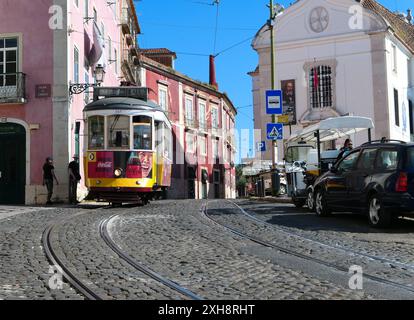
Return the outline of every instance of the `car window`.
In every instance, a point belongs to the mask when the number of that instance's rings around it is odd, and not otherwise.
[[[398,163],[398,151],[395,149],[382,149],[378,151],[378,154],[376,162],[376,168],[380,170],[393,170],[397,169]]]
[[[406,167],[406,169],[407,169],[411,171],[414,170],[414,147],[410,147],[408,148],[407,149]]]
[[[375,159],[377,153],[377,149],[367,149],[363,150],[360,158],[358,162],[358,169],[368,170],[372,170],[374,169],[374,165]]]
[[[358,158],[359,152],[359,151],[355,152],[354,152],[346,156],[339,164],[337,168],[338,168],[338,170],[345,172],[350,171],[354,166]]]

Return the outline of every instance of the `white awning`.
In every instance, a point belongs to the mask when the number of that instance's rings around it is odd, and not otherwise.
[[[320,138],[320,142],[328,141],[341,138],[364,130],[373,129],[374,125],[372,119],[366,117],[350,116],[345,116],[343,117],[339,117],[331,118],[323,120],[318,123],[311,126],[305,128],[297,132],[293,133],[287,142],[289,143],[293,143],[301,141],[307,142],[316,141],[315,132],[319,130]]]

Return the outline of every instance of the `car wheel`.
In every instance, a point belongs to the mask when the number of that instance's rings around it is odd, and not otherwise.
[[[392,214],[384,208],[381,200],[379,196],[380,195],[374,195],[370,198],[368,207],[369,213],[369,222],[372,227],[379,228],[383,228],[388,227],[391,225],[392,219]]]
[[[307,198],[306,202],[307,206],[310,211],[314,211],[315,209],[315,203],[314,192],[313,194],[312,190],[309,190],[307,194]]]
[[[280,185],[279,194],[281,195],[285,195],[286,193],[286,185],[282,184]]]
[[[316,215],[321,217],[328,216],[331,212],[326,202],[326,199],[323,191],[322,190],[318,190],[316,193],[315,198],[315,205],[314,203]]]

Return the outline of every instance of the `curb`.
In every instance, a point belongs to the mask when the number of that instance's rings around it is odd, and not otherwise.
[[[273,203],[277,203],[292,204],[292,202],[291,198],[283,197],[279,198],[273,197],[267,197],[263,198],[259,197],[250,197],[249,200],[258,201],[264,201]]]

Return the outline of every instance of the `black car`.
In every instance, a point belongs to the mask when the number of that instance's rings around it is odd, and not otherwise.
[[[374,227],[386,227],[390,225],[394,217],[414,214],[414,144],[398,141],[384,140],[367,143],[353,150],[333,166],[330,171],[319,177],[315,182],[313,190],[316,215],[321,216],[329,215],[332,211],[339,212],[359,211],[368,215],[370,224]]]

